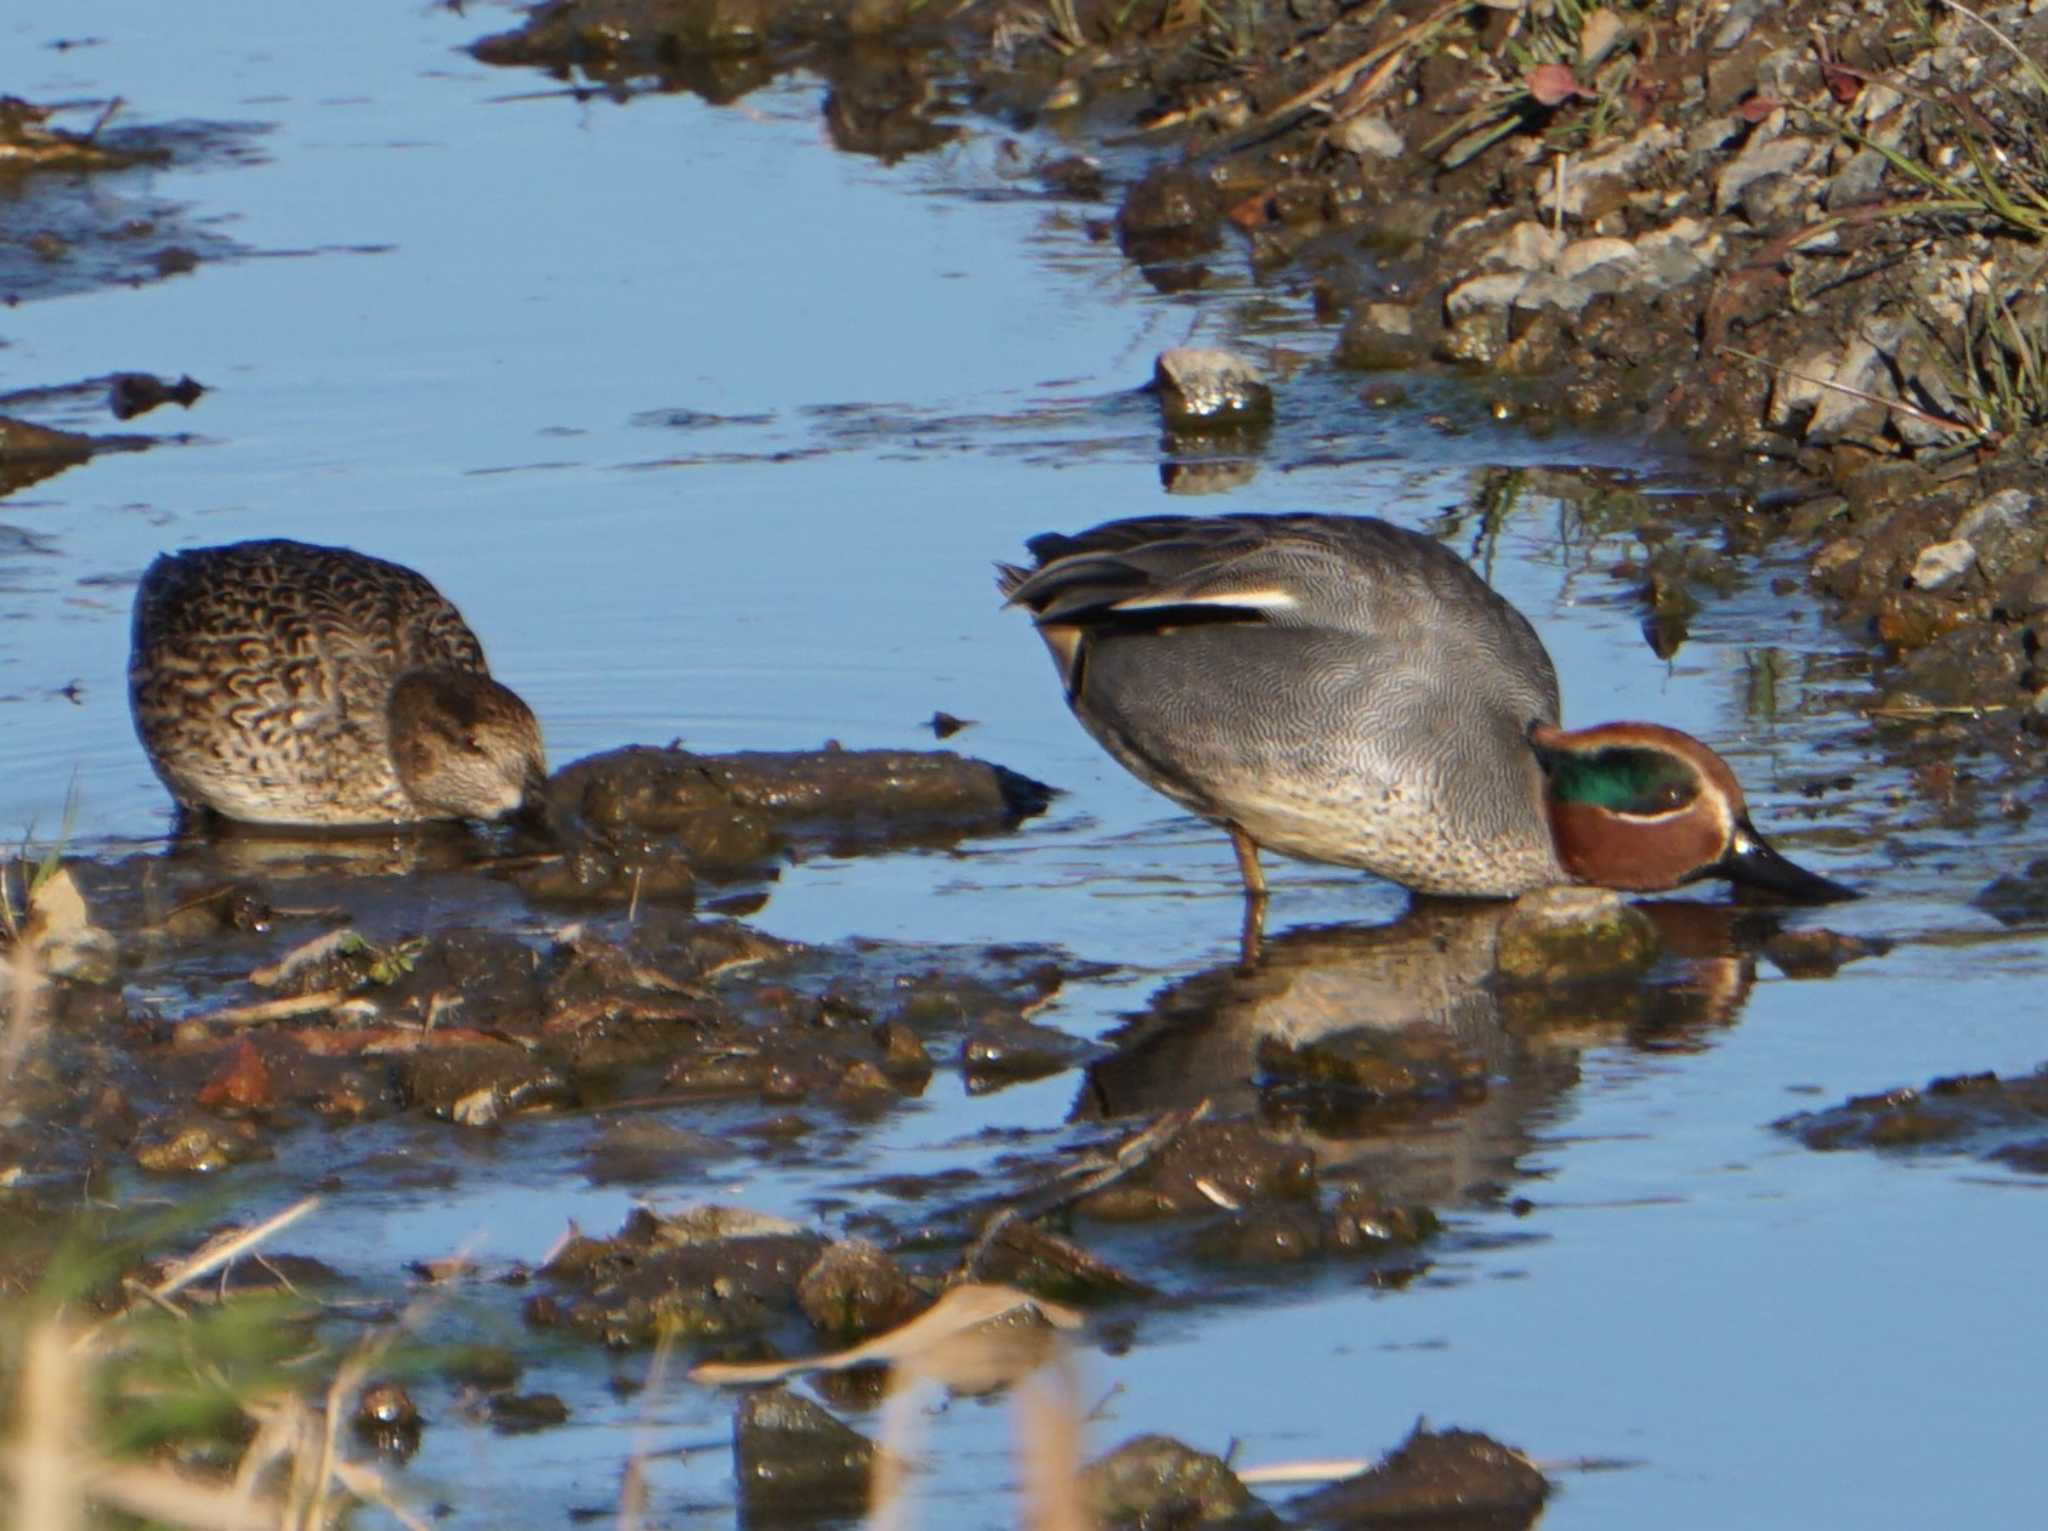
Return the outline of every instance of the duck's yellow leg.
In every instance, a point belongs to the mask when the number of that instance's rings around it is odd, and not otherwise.
[[[1246,972],[1256,966],[1262,946],[1263,916],[1268,897],[1256,843],[1236,823],[1226,825],[1230,833],[1244,886],[1245,902],[1240,941],[1240,968]]]
[[[1268,894],[1259,859],[1258,846],[1243,829],[1234,823],[1226,823],[1231,838],[1246,894],[1250,898],[1263,900]]]

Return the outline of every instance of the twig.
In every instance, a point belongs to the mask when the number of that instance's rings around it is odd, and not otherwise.
[[[1191,1107],[1162,1115],[1140,1133],[1120,1144],[1112,1162],[1076,1181],[1056,1185],[1000,1208],[984,1225],[979,1235],[962,1257],[954,1279],[972,1280],[996,1239],[1013,1222],[1035,1219],[1113,1184],[1140,1169],[1210,1111],[1211,1103],[1206,1097]]]
[[[101,132],[125,105],[124,98],[117,95],[109,100],[85,135],[86,143],[95,144]]]
[[[1836,391],[1882,407],[1909,415],[1935,427],[1963,436],[1979,436],[1985,433],[1968,424],[1936,415],[1900,400],[1891,400],[1836,381],[1814,377],[1769,360],[1724,344],[1716,348],[1721,353],[1751,362],[1801,382]]]
[[[346,989],[329,989],[296,996],[226,1007],[189,1018],[203,1024],[230,1026],[249,1025],[323,1012],[332,1009],[348,997]]]
[[[653,1433],[657,1403],[666,1380],[666,1371],[672,1356],[678,1325],[666,1323],[661,1325],[642,1392],[642,1403],[635,1429],[635,1440],[622,1475],[617,1531],[638,1531],[647,1500],[645,1464],[650,1454],[649,1445]]]
[[[166,1299],[201,1277],[230,1263],[249,1249],[309,1214],[320,1204],[321,1197],[310,1195],[261,1223],[210,1242],[146,1293],[153,1298]]]

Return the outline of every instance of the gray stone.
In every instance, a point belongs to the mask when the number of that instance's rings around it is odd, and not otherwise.
[[[1562,212],[1567,217],[1579,218],[1586,213],[1589,197],[1606,182],[1620,180],[1633,185],[1640,181],[1652,162],[1659,156],[1678,147],[1682,138],[1677,130],[1655,122],[1625,142],[1594,156],[1566,160]],[[1555,213],[1559,207],[1554,177],[1546,177],[1538,192],[1539,207],[1546,213]]]
[[[2007,488],[1984,499],[1963,514],[1953,530],[1953,537],[1971,546],[1988,579],[1995,584],[2028,561],[2038,561],[2048,532],[2038,518],[2040,503],[2036,497],[2016,488]]]
[[[1445,299],[1446,316],[1451,323],[1458,324],[1477,311],[1503,310],[1518,297],[1531,280],[1525,272],[1514,271],[1477,276],[1450,290]]]
[[[1273,412],[1272,392],[1251,362],[1230,352],[1214,349],[1183,347],[1162,352],[1154,366],[1162,412],[1170,428],[1188,430],[1223,428],[1269,423]]]
[[[1378,302],[1363,305],[1348,323],[1338,343],[1336,355],[1340,365],[1366,370],[1403,370],[1421,361],[1425,348],[1416,328],[1416,316],[1406,305]]]
[[[1737,0],[1729,9],[1728,14],[1711,41],[1711,47],[1717,52],[1729,52],[1740,46],[1764,8],[1764,0]]]
[[[1564,249],[1556,258],[1555,269],[1560,276],[1571,278],[1586,274],[1600,267],[1617,264],[1630,265],[1639,259],[1637,247],[1628,240],[1608,237],[1595,237],[1575,241]]]
[[[1400,133],[1381,115],[1351,117],[1338,125],[1330,132],[1330,141],[1339,147],[1362,158],[1394,159],[1405,153],[1406,145]]]
[[[1874,200],[1890,162],[1876,148],[1865,147],[1852,156],[1846,165],[1828,181],[1822,194],[1822,203],[1830,212]]]
[[[1917,556],[1909,578],[1914,587],[1931,591],[1946,588],[1962,578],[1977,563],[1977,551],[1968,541],[1958,538],[1926,546]]]
[[[1715,211],[1725,213],[1739,204],[1744,190],[1750,183],[1767,175],[1790,174],[1803,170],[1822,149],[1813,139],[1787,135],[1763,141],[1754,138],[1739,156],[1722,170],[1715,180]]]
[[[1563,236],[1552,229],[1531,220],[1522,220],[1511,227],[1505,236],[1485,254],[1484,260],[1489,264],[1526,272],[1541,270],[1551,265],[1565,247]]]
[[[1773,173],[1753,179],[1743,189],[1739,204],[1744,218],[1755,229],[1773,229],[1803,220],[1805,205],[1814,196],[1819,184],[1813,177],[1803,174]]]

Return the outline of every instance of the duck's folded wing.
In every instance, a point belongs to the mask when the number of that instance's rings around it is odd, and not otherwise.
[[[1123,547],[1080,545],[1028,571],[1007,567],[998,583],[1010,604],[1026,606],[1040,623],[1125,628],[1232,619],[1294,625],[1320,625],[1337,604],[1326,597],[1346,579],[1342,558],[1306,540],[1206,536],[1162,536]]]

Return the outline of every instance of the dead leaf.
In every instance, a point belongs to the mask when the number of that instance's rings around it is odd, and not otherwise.
[[[1760,95],[1751,95],[1735,107],[1735,115],[1753,125],[1761,123],[1784,104],[1776,98]]]
[[[251,1041],[243,1037],[221,1067],[197,1094],[197,1104],[208,1109],[224,1109],[237,1113],[269,1110],[276,1103],[272,1075],[261,1054]]]
[[[1594,93],[1584,88],[1577,80],[1571,69],[1562,63],[1553,62],[1532,67],[1524,77],[1524,83],[1530,94],[1540,105],[1556,106],[1576,96],[1594,100]]]
[[[1231,222],[1244,229],[1255,229],[1275,221],[1273,199],[1270,193],[1259,192],[1232,206],[1226,213]]]
[[[1824,84],[1835,101],[1844,105],[1854,102],[1863,89],[1864,79],[1862,72],[1824,61],[1820,66]]]
[[[90,924],[85,903],[67,867],[60,867],[44,879],[33,889],[28,900],[31,939],[38,945],[54,945],[72,934],[87,929]]]

